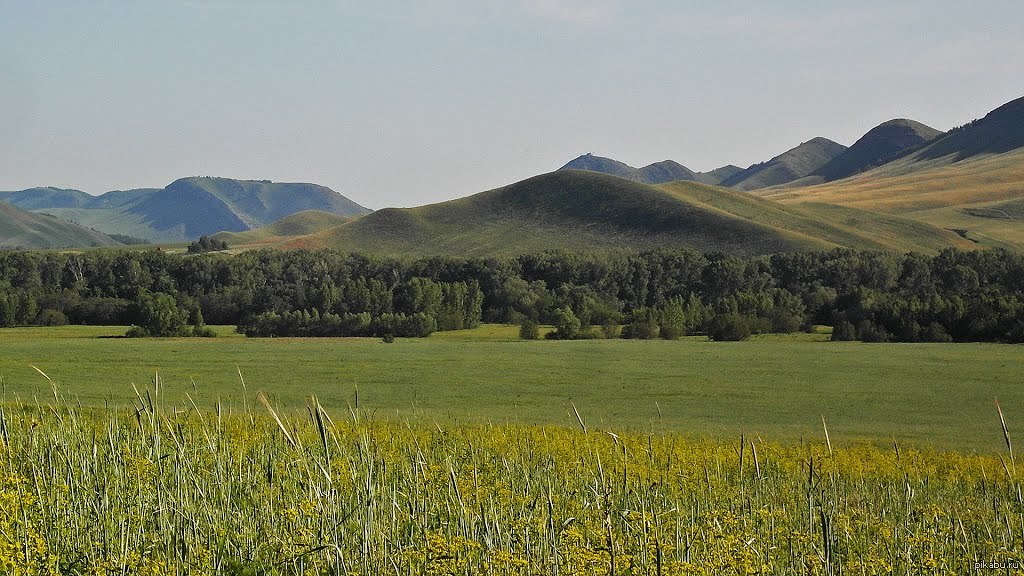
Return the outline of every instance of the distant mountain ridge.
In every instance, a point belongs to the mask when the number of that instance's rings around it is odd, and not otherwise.
[[[616,160],[587,153],[576,158],[562,166],[559,170],[582,170],[603,173],[647,184],[656,184],[679,180],[694,181],[698,180],[697,174],[688,168],[672,160],[667,160],[650,164],[641,168],[635,168],[624,163]]]
[[[894,160],[901,154],[930,142],[944,133],[921,123],[906,119],[895,119],[883,123],[870,130],[845,151],[811,173],[811,176],[820,176],[825,182],[843,179]]]
[[[278,183],[262,180],[240,180],[211,177],[192,177],[176,180],[164,188],[149,188],[108,192],[97,197],[80,191],[51,188],[36,188],[14,192],[0,192],[0,199],[27,210],[54,215],[68,221],[109,234],[127,235],[155,242],[182,242],[223,231],[240,232],[266,225],[291,214],[308,210],[316,210],[342,216],[354,216],[370,213],[367,209],[326,187],[308,183]]]
[[[17,207],[7,202],[0,201],[0,249],[36,249],[111,246],[120,244],[108,236],[94,230],[90,230],[72,223],[63,221],[53,216],[30,212]]]
[[[823,137],[816,137],[777,156],[766,162],[756,164],[722,181],[720,185],[746,191],[770,187],[794,181],[809,175],[847,150],[845,146]]]

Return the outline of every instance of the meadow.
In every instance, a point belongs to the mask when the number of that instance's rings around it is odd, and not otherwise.
[[[593,426],[624,430],[685,433],[730,440],[742,433],[785,442],[820,436],[823,416],[837,442],[908,443],[932,448],[997,452],[1003,442],[994,418],[993,399],[998,398],[1011,417],[1024,406],[1020,372],[1024,347],[999,344],[873,344],[828,341],[828,333],[760,336],[745,342],[715,343],[698,336],[676,341],[587,340],[583,341],[519,341],[516,326],[486,325],[474,330],[437,333],[426,339],[401,339],[390,345],[373,338],[305,339],[246,339],[221,326],[219,339],[123,339],[124,327],[17,328],[0,330],[0,373],[6,402],[53,398],[49,382],[33,366],[51,378],[69,401],[86,406],[126,406],[137,399],[132,385],[143,390],[159,374],[165,399],[180,403],[188,397],[207,410],[220,401],[228,409],[250,408],[261,390],[283,409],[304,411],[306,398],[315,394],[332,415],[347,414],[351,405],[376,419],[432,423],[576,425],[573,407]]]
[[[580,574],[969,574],[978,563],[997,563],[1000,573],[1024,573],[1012,563],[1024,556],[1024,502],[1010,444],[1022,401],[1018,378],[1024,347],[1007,345],[869,344],[827,342],[828,333],[766,336],[739,343],[712,343],[696,337],[675,341],[518,341],[516,327],[488,325],[386,344],[377,339],[247,339],[218,326],[219,339],[122,339],[123,326],[0,329],[4,402],[0,406],[0,574]],[[1006,416],[1006,434],[991,399],[997,394]]]

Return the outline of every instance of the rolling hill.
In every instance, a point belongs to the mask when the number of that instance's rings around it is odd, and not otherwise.
[[[289,215],[268,225],[242,232],[221,232],[213,236],[214,239],[225,241],[232,249],[239,248],[249,249],[256,248],[267,248],[282,244],[297,237],[313,234],[331,229],[350,221],[355,217],[338,215],[320,211],[310,210]]]
[[[6,202],[0,202],[0,249],[37,249],[106,246],[120,245],[119,243],[102,233],[60,220],[53,216],[26,211]]]
[[[795,181],[809,175],[844,152],[846,147],[825,138],[817,137],[777,156],[768,161],[753,165],[721,181],[720,185],[746,191],[770,187]]]
[[[351,216],[365,214],[368,210],[326,187],[301,183],[284,183],[204,177],[182,178],[161,189],[141,189],[109,192],[96,197],[77,191],[46,188],[0,193],[0,198],[6,198],[21,208],[54,215],[66,220],[110,234],[122,234],[157,242],[182,242],[223,231],[243,231],[269,224],[291,214],[308,210],[318,210],[338,215]]]
[[[759,191],[764,197],[790,204],[806,202],[824,203],[898,215],[940,227],[957,231],[981,245],[1024,249],[1024,223],[1014,218],[992,217],[1001,211],[1013,214],[1013,202],[1024,198],[1024,97],[1000,107],[982,118],[950,131],[886,164],[842,180],[800,188],[779,188]]]
[[[654,186],[589,171],[561,170],[461,199],[415,208],[381,210],[322,232],[296,238],[282,245],[291,248],[332,248],[386,254],[436,254],[503,255],[557,248],[586,249],[681,247],[746,255],[843,247],[936,251],[947,246],[970,248],[974,245],[951,232],[913,222],[914,231],[903,234],[878,233],[841,222],[845,216],[820,217],[796,207],[782,205],[747,194],[697,183],[681,181]],[[867,221],[880,216],[851,210]],[[889,225],[909,224],[896,218]]]
[[[646,184],[656,184],[680,180],[694,181],[699,179],[697,174],[679,163],[669,160],[658,162],[639,168],[635,168],[619,161],[612,159],[593,155],[589,153],[576,158],[563,166],[558,170],[583,170],[607,174]]]

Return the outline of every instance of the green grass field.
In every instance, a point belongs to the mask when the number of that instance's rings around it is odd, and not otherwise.
[[[833,442],[911,443],[936,447],[996,452],[1004,447],[992,400],[999,397],[1013,434],[1024,417],[1024,390],[1020,371],[1024,347],[993,344],[873,344],[828,342],[825,334],[760,337],[741,343],[712,343],[696,337],[673,342],[612,340],[519,342],[516,327],[487,325],[473,331],[438,333],[428,339],[401,339],[392,345],[373,339],[247,339],[221,327],[222,337],[214,339],[139,339],[103,338],[124,333],[121,327],[18,328],[0,330],[0,370],[7,402],[54,399],[49,383],[32,366],[51,377],[67,400],[85,405],[127,405],[135,398],[133,383],[143,391],[159,372],[162,395],[170,401],[186,402],[186,392],[202,407],[211,408],[218,399],[233,407],[254,406],[256,393],[263,390],[283,409],[305,410],[305,398],[314,393],[331,412],[345,415],[358,398],[360,412],[373,418],[448,422],[537,423],[578,426],[571,406],[575,405],[591,429],[677,431],[721,438],[758,434],[766,440],[791,441],[822,436],[821,416],[825,416]],[[246,378],[244,391],[235,368]]]

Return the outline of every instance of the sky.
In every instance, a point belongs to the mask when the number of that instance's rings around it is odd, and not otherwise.
[[[891,118],[911,118],[946,131],[1024,94],[1024,3],[1017,0],[796,1],[492,0],[351,1],[347,0],[94,0],[77,2],[0,0],[0,191],[51,185],[99,194],[108,190],[163,186],[180,177],[199,175],[323,184],[368,207],[415,206],[465,196],[547,172],[586,152],[612,157],[636,166],[671,158],[697,171],[763,161],[818,135],[849,145],[873,126]]]

